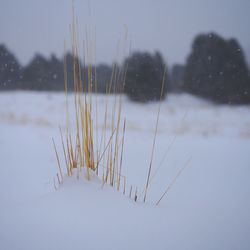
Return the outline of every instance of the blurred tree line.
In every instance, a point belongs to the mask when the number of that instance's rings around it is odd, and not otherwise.
[[[232,104],[245,103],[250,103],[250,73],[241,47],[235,39],[231,39],[227,40],[214,33],[209,33],[196,36],[193,42],[192,48],[185,65],[174,65],[170,71],[167,70],[162,97],[164,98],[168,92],[186,92],[212,100],[219,103],[228,103]],[[64,90],[64,75],[63,68],[64,62],[53,55],[48,60],[40,55],[35,55],[28,65],[24,67],[21,66],[14,56],[4,45],[0,45],[0,90],[12,90],[16,89],[33,90],[42,90],[51,91]],[[160,52],[151,53],[145,52],[134,52],[124,60],[123,64],[116,67],[123,67],[126,71],[126,82],[124,92],[133,100],[143,102],[151,101],[160,99],[164,69],[166,64]],[[104,64],[100,64],[95,67],[96,71],[97,92],[105,93],[110,82],[112,71],[112,66]],[[73,55],[69,53],[66,55],[68,83],[73,83]],[[69,90],[73,90],[73,84],[69,84]],[[81,71],[84,73],[83,65],[80,64]]]
[[[25,90],[48,91],[64,91],[64,59],[60,60],[54,54],[48,59],[39,54],[35,55],[28,65],[24,67],[21,66],[15,57],[4,45],[0,45],[0,90]],[[112,67],[108,65],[104,64],[100,64],[95,67],[98,85],[97,92],[105,93],[107,84],[109,84],[112,71]],[[67,53],[65,57],[67,66],[67,75],[68,87],[69,91],[73,91],[73,65],[74,59],[72,53]],[[80,62],[81,73],[82,71],[82,77],[86,79],[84,72],[83,66]],[[93,79],[95,76],[93,73]]]

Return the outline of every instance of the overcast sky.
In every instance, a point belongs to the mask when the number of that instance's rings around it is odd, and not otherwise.
[[[117,43],[124,33],[125,24],[128,28],[129,38],[132,42],[132,50],[146,50],[151,51],[160,50],[169,64],[184,62],[189,52],[194,36],[201,32],[207,32],[214,31],[226,38],[234,37],[239,41],[245,51],[250,54],[250,0],[128,0],[75,0],[75,7],[78,18],[80,33],[90,24],[96,27],[96,61],[110,63],[115,59]],[[62,57],[64,39],[69,40],[69,25],[71,21],[72,13],[71,8],[72,0],[0,0],[0,43],[4,43],[14,52],[21,63],[25,64],[30,61],[35,52],[39,52],[46,56],[54,53],[58,56]]]

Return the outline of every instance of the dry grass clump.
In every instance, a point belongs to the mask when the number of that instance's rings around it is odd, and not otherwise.
[[[72,176],[76,170],[78,178],[80,174],[86,173],[86,178],[90,181],[90,171],[93,171],[102,179],[103,185],[106,183],[114,187],[119,191],[122,188],[124,195],[126,192],[126,180],[122,173],[122,167],[124,143],[126,124],[125,118],[122,118],[122,94],[125,82],[126,72],[126,67],[121,68],[114,62],[110,81],[107,85],[107,93],[114,92],[120,93],[115,95],[113,103],[105,102],[105,114],[98,113],[97,96],[92,94],[98,91],[96,69],[94,65],[95,55],[95,39],[91,34],[90,30],[86,31],[85,40],[83,45],[84,57],[84,65],[82,70],[79,53],[78,39],[77,34],[76,19],[73,12],[73,21],[70,28],[71,34],[73,61],[73,83],[69,83],[67,73],[68,67],[66,59],[66,44],[65,47],[64,69],[66,108],[66,131],[65,135],[60,127],[61,143],[64,155],[63,160],[65,164],[68,176]],[[69,114],[69,99],[68,88],[69,84],[73,84],[74,88],[74,114]],[[54,147],[59,170],[57,177],[59,184],[63,182],[63,177],[61,165],[59,157],[54,140],[53,141]],[[101,116],[103,120],[103,127],[100,136],[98,133],[98,120]],[[74,117],[74,121],[69,119],[70,115]],[[111,115],[111,120],[107,120]],[[82,170],[86,167],[86,171]]]
[[[106,93],[119,93],[114,96],[113,104],[108,103],[108,99],[106,99],[104,115],[99,112],[97,103],[97,96],[92,94],[97,92],[98,88],[95,64],[95,37],[91,36],[90,30],[87,30],[83,45],[84,63],[83,72],[81,66],[77,33],[76,20],[73,9],[73,21],[70,29],[71,33],[72,50],[73,58],[73,82],[68,82],[67,72],[68,68],[66,57],[66,44],[65,47],[64,70],[64,76],[66,107],[66,130],[65,134],[60,127],[61,144],[63,152],[63,161],[67,171],[67,176],[72,176],[76,171],[78,179],[81,174],[86,176],[87,181],[91,179],[91,171],[96,173],[102,181],[102,185],[109,184],[126,195],[126,179],[122,172],[122,167],[124,146],[126,125],[126,119],[122,117],[122,95],[125,83],[127,64],[122,69],[114,62],[110,81],[106,87]],[[165,67],[162,83],[161,95],[157,115],[150,161],[145,187],[140,195],[137,187],[130,186],[128,196],[136,202],[143,196],[142,202],[146,202],[147,194],[149,186],[158,171],[160,166],[152,173],[152,169],[160,112],[165,80],[166,69]],[[61,164],[57,149],[53,139],[53,143],[59,171],[57,175],[57,179],[58,185],[62,183],[64,178]],[[69,111],[69,101],[68,88],[69,84],[73,84],[74,88],[74,104],[73,115]],[[180,170],[156,203],[157,206],[170,189],[189,162],[189,161]],[[101,134],[98,134],[98,123],[100,118],[103,119]],[[74,117],[73,122],[69,119],[70,115]],[[125,42],[127,39],[127,32],[125,35]],[[56,181],[54,185],[57,190]]]

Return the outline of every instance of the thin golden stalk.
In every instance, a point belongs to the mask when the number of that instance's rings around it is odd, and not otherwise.
[[[67,173],[69,177],[70,175],[69,164],[67,159],[65,146],[62,133],[61,127],[59,127],[61,139],[61,141],[63,149],[64,157],[67,170]]]
[[[129,198],[131,198],[132,192],[132,185],[131,185],[129,194]]]
[[[73,159],[71,157],[71,151],[70,147],[69,138],[70,137],[69,134],[66,138],[67,151],[68,157],[69,169],[70,175],[72,175],[73,163]]]
[[[53,179],[53,184],[56,191],[57,189],[55,179],[54,177]]]
[[[107,149],[110,145],[111,141],[112,143],[112,138],[116,130],[115,128],[113,132],[114,133],[112,133],[110,138],[106,146],[107,147],[105,147],[103,152],[98,160],[97,165],[98,166],[100,162],[101,161],[103,156],[104,156]]]
[[[122,146],[120,158],[119,174],[118,183],[118,190],[119,192],[120,184],[120,179],[122,167],[123,156],[124,144],[125,133],[126,123],[126,118],[124,121],[123,129],[122,142]]]
[[[165,81],[166,69],[166,67],[165,67],[163,76],[161,89],[160,100],[158,110],[156,124],[154,136],[152,149],[151,154],[151,156],[149,168],[147,179],[146,185],[145,188],[145,192],[143,201],[144,201],[145,203],[146,199],[148,188],[150,177],[153,161],[154,151],[155,149],[156,137],[158,129],[159,118],[161,106],[161,102],[163,94]]]
[[[170,143],[167,148],[158,166],[155,170],[151,176],[150,180],[149,181],[149,185],[147,186],[150,186],[153,180],[157,174],[159,170],[162,166],[169,152],[172,148],[174,143],[175,143],[177,136],[178,135],[175,135]],[[183,117],[182,116],[181,124],[183,123],[187,115],[188,111],[187,109],[186,111]],[[140,197],[144,194],[145,190],[145,187],[144,189],[140,195],[138,196]]]
[[[127,194],[126,193],[126,178],[124,176],[124,182],[123,195]]]
[[[59,171],[61,178],[61,180],[63,180],[63,176],[62,172],[59,158],[55,143],[53,137],[52,139],[53,143],[55,152],[58,165]]]
[[[163,198],[169,191],[176,181],[181,174],[191,161],[192,158],[190,157],[185,164],[178,172],[176,176],[175,176],[171,182],[167,187],[165,191],[160,198],[156,203],[156,205],[160,205],[159,204]]]
[[[61,181],[59,176],[58,173],[56,174],[59,185],[61,184]]]
[[[137,192],[137,186],[136,188],[134,197],[134,201],[137,202],[137,197],[138,199]]]
[[[67,71],[67,63],[66,46],[66,42],[64,42],[64,85],[65,91],[66,107],[66,130],[68,135],[69,129],[69,118],[68,101],[68,88]]]

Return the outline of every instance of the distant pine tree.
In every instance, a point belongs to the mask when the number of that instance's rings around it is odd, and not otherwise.
[[[20,66],[17,60],[13,54],[9,51],[5,45],[0,45],[0,89],[5,90],[17,89],[19,87],[20,77],[21,77],[20,72]]]
[[[198,35],[194,40],[191,53],[187,60],[184,79],[185,84],[184,86],[187,91],[196,95],[211,99],[217,102],[226,103],[250,103],[250,81],[248,69],[245,60],[243,52],[239,44],[235,39],[225,40],[219,36],[213,33],[207,34]]]
[[[137,101],[143,102],[150,101],[159,100],[160,98],[164,68],[164,64],[165,64],[161,55],[158,51],[154,55],[144,52],[145,53],[138,52],[134,52],[130,57],[125,60],[125,64],[128,65],[127,73],[126,75],[125,92],[132,100]],[[165,97],[166,93],[166,84],[163,94],[163,98]]]

